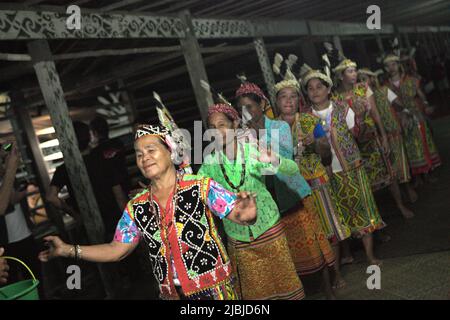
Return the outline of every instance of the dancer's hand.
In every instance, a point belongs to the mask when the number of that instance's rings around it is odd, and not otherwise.
[[[267,163],[278,164],[280,161],[279,157],[274,151],[273,153],[269,147],[268,149],[260,147],[260,153],[258,157],[257,156],[257,160],[263,163]]]
[[[70,255],[70,248],[71,246],[65,243],[57,236],[49,236],[44,238],[44,242],[45,240],[49,246],[49,249],[46,250],[39,253],[38,257],[40,261],[45,262],[47,262],[52,259],[58,257],[69,257]]]
[[[382,142],[383,152],[386,154],[384,155],[389,155],[391,151],[390,148],[389,142],[386,136],[383,136],[382,138]]]
[[[302,136],[302,144],[306,146],[310,145],[315,142],[314,134],[312,133],[305,135]]]
[[[256,205],[256,194],[244,191],[242,191],[237,194],[237,198],[238,198],[236,202],[235,207],[232,212],[234,219],[239,221],[238,223],[245,225],[249,225],[253,224],[256,220],[256,214],[257,210]]]
[[[4,252],[4,248],[0,248],[0,284],[4,284],[7,282],[9,266],[8,265],[6,259],[1,258]]]

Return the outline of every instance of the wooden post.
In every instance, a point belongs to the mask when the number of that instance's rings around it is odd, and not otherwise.
[[[309,65],[313,68],[318,68],[320,64],[319,55],[317,52],[315,45],[312,39],[308,36],[308,37],[304,38],[300,45],[301,52],[305,63]]]
[[[433,56],[431,57],[438,56],[439,52],[439,50],[434,40],[433,33],[429,32],[431,33],[427,33],[427,38],[430,45],[432,49],[433,55]]]
[[[32,161],[29,168],[27,168],[28,173],[34,173],[36,177],[36,181],[41,195],[44,199],[50,187],[50,179],[45,161],[40,147],[38,138],[36,135],[29,112],[26,108],[26,102],[22,91],[13,91],[10,93],[11,103],[11,112],[10,119],[13,129],[16,133],[17,141],[19,144],[27,147],[27,151],[26,158]],[[63,239],[66,240],[67,236],[64,223],[62,216],[44,201],[45,209],[50,220],[54,223]]]
[[[12,116],[16,119],[19,126],[23,131],[24,135],[21,137],[25,137],[25,141],[22,141],[29,149],[35,169],[38,180],[41,182],[40,187],[44,188],[40,190],[47,192],[50,184],[50,180],[42,152],[39,146],[39,141],[35,133],[31,118],[27,109],[25,99],[22,91],[12,91],[10,94],[12,111],[13,111]]]
[[[334,47],[343,55],[345,55],[343,49],[340,37],[338,35],[334,35],[333,38]]]
[[[405,46],[403,39],[400,32],[398,31],[398,27],[394,27],[394,38],[397,38],[398,40],[399,48],[404,48]]]
[[[435,47],[437,51],[437,56],[440,57],[441,52],[445,51],[444,50],[444,47],[442,42],[439,36],[439,33],[435,32],[437,33],[431,33],[430,35],[433,40]]]
[[[434,59],[433,58],[435,54],[435,50],[434,45],[430,39],[428,32],[423,34],[424,39],[426,42],[426,46],[427,46],[430,59]]]
[[[405,33],[403,34],[404,38],[404,41],[405,45],[408,50],[411,50],[411,46],[412,48],[410,41],[408,34],[409,33]]]
[[[380,54],[384,55],[385,53],[385,51],[381,36],[378,34],[375,35],[377,45],[380,52]]]
[[[67,105],[64,99],[64,94],[53,58],[47,40],[36,40],[28,43],[28,50],[33,60],[34,67],[39,84],[54,127],[60,143],[60,148],[63,154],[65,165],[69,178],[74,190],[75,195],[89,240],[91,244],[98,244],[104,242],[104,226],[86,169],[83,159],[80,152]],[[105,291],[108,296],[114,296],[114,273],[106,271],[105,265],[98,264],[101,277],[104,285]]]
[[[206,127],[207,119],[208,107],[213,104],[212,94],[201,87],[200,80],[204,80],[208,82],[208,80],[205,68],[201,54],[199,44],[195,34],[191,16],[189,10],[184,10],[179,16],[183,24],[186,36],[185,38],[180,38],[180,42],[183,53],[193,89],[195,95],[198,108],[199,108],[203,123]]]
[[[370,66],[370,61],[365,44],[363,39],[359,39],[361,40],[355,38],[356,45],[359,57],[360,57],[360,61],[358,62],[362,65],[358,67],[360,68],[362,67],[366,67],[370,69],[371,65]]]
[[[128,116],[129,121],[131,125],[134,124],[134,123],[138,116],[138,113],[136,109],[136,105],[135,103],[134,96],[130,89],[126,88],[125,84],[123,80],[124,79],[119,79],[118,82],[118,87],[124,100],[124,106],[127,110]]]
[[[444,43],[445,50],[450,51],[450,33],[446,32],[445,33],[441,33],[441,36],[442,40]]]
[[[417,35],[417,39],[419,43],[419,45],[424,54],[425,58],[429,58],[430,56],[428,44],[424,35],[425,34],[419,33]]]
[[[254,38],[254,44],[260,66],[262,71],[266,86],[267,91],[269,95],[271,102],[272,109],[276,117],[278,114],[278,110],[276,110],[276,98],[274,86],[275,86],[275,82],[274,75],[272,69],[272,65],[268,56],[264,41],[262,37]]]

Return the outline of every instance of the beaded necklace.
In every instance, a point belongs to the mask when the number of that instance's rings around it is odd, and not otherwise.
[[[226,170],[223,163],[224,163],[224,159],[220,157],[222,157],[220,153],[219,154],[219,165],[221,169],[221,171],[228,185],[234,190],[239,191],[239,190],[243,185],[245,181],[246,171],[246,166],[245,161],[243,162],[242,167],[241,176],[240,180],[239,185],[236,186],[234,183],[232,183],[226,172]],[[238,144],[240,148],[239,148],[242,152],[242,156],[245,157],[245,155],[243,148],[241,144]]]
[[[176,175],[176,179],[175,183],[173,196],[172,201],[172,207],[170,208],[165,208],[164,213],[161,211],[162,220],[157,212],[156,207],[155,208],[154,202],[152,184],[150,184],[150,196],[151,210],[153,215],[155,215],[158,225],[159,229],[164,231],[164,238],[161,237],[163,244],[164,244],[168,246],[169,245],[168,236],[168,230],[166,222],[166,215],[167,209],[172,209],[175,211],[178,199],[178,189],[179,176],[178,172]]]

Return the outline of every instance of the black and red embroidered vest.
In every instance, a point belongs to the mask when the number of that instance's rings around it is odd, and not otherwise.
[[[215,225],[213,215],[206,204],[209,190],[210,179],[192,175],[184,175],[179,182],[177,194],[177,200],[175,210],[171,208],[164,214],[156,201],[153,201],[156,214],[152,214],[149,191],[145,192],[135,198],[129,206],[132,211],[131,214],[147,245],[154,275],[159,284],[161,297],[165,299],[175,299],[179,298],[174,285],[173,264],[184,295],[189,296],[214,287],[230,278],[232,269],[224,247]],[[161,219],[159,224],[157,216]]]

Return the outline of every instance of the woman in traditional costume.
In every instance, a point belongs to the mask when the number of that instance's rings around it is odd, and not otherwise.
[[[275,169],[287,175],[291,175],[298,171],[295,162],[264,150],[261,154],[255,144],[238,141],[235,131],[239,125],[239,116],[237,112],[230,104],[222,103],[210,107],[208,113],[208,120],[209,128],[218,130],[221,137],[217,138],[218,149],[206,156],[198,174],[214,179],[230,191],[235,192],[246,190],[256,193],[257,219],[256,223],[250,226],[244,226],[224,219],[224,228],[228,238],[228,251],[239,282],[238,288],[243,299],[300,299],[304,298],[303,286],[297,274],[291,256],[286,238],[284,226],[280,221],[280,213],[270,193],[266,188],[264,170],[269,170],[273,173]],[[272,165],[278,158],[280,165],[276,168]]]
[[[273,177],[273,186],[276,200],[282,216],[282,220],[286,227],[287,238],[291,252],[298,274],[304,276],[320,272],[322,273],[324,291],[328,299],[335,299],[330,279],[328,267],[334,266],[336,260],[333,250],[322,227],[314,200],[311,195],[313,191],[299,172],[292,176],[287,176],[280,173]],[[285,121],[269,119],[262,114],[262,106],[267,99],[261,89],[254,84],[246,82],[242,84],[236,93],[237,104],[242,113],[244,105],[252,117],[250,124],[253,129],[263,129],[259,138],[261,143],[266,143],[273,147],[278,146],[280,155],[286,158],[293,159],[293,146],[291,129]],[[285,88],[299,88],[298,82],[288,70],[284,80],[278,83],[275,87],[277,94]],[[338,275],[338,284],[343,285],[342,277]]]
[[[396,203],[397,207],[405,218],[410,218],[414,216],[413,212],[404,205],[401,194],[400,188],[393,168],[389,156],[391,152],[388,137],[375,101],[374,95],[372,89],[365,83],[357,83],[357,67],[356,63],[348,59],[344,59],[334,70],[339,82],[338,88],[331,98],[336,101],[346,102],[355,113],[360,116],[364,124],[362,130],[357,138],[357,142],[362,156],[365,169],[372,187],[373,192],[389,187],[390,192]]]
[[[373,89],[376,105],[388,138],[390,149],[390,160],[397,180],[399,184],[404,186],[411,202],[417,201],[417,195],[411,183],[411,174],[406,151],[402,134],[402,124],[407,125],[409,116],[399,98],[392,90],[378,81],[378,75],[368,69],[359,69],[358,76],[362,82],[366,83]]]
[[[389,74],[389,79],[386,84],[400,99],[405,109],[405,114],[409,115],[409,121],[403,128],[403,137],[410,166],[412,175],[420,182],[422,174],[426,179],[431,171],[441,164],[441,160],[429,127],[423,112],[425,106],[429,106],[425,95],[420,88],[418,80],[411,76],[404,74],[399,65],[399,57],[393,54],[388,54],[383,61],[386,70]]]
[[[381,264],[380,260],[375,257],[373,249],[373,240],[372,233],[376,230],[382,229],[385,224],[380,216],[372,193],[369,179],[365,171],[361,155],[355,140],[364,123],[358,119],[354,111],[343,100],[334,101],[330,100],[332,86],[330,77],[320,71],[316,70],[305,74],[302,82],[311,105],[304,111],[319,118],[327,136],[332,151],[331,172],[331,186],[335,196],[338,213],[342,215],[341,221],[349,228],[353,236],[362,239],[367,258],[369,264]]]
[[[332,174],[331,169],[331,162],[332,158],[331,149],[320,119],[316,116],[310,113],[304,112],[299,112],[298,101],[301,96],[299,85],[293,85],[286,82],[281,82],[276,86],[277,98],[276,104],[280,114],[279,119],[287,122],[291,128],[294,150],[294,157],[299,167],[301,173],[308,183],[312,190],[312,196],[321,224],[326,236],[332,245],[338,261],[339,261],[339,243],[352,235],[349,227],[344,222],[335,203],[336,201],[329,182],[329,178]],[[345,282],[340,272],[339,264],[335,262],[334,267],[336,276],[334,282],[334,288],[340,288],[344,286]],[[301,75],[307,73],[311,75],[313,70],[305,64],[302,68]],[[327,81],[332,85],[331,79],[321,73],[315,72],[316,76],[319,76]]]
[[[129,201],[118,224],[115,236],[111,243],[88,246],[70,245],[63,242],[59,237],[51,236],[45,238],[51,245],[50,249],[39,254],[42,262],[54,257],[68,257],[101,263],[118,261],[129,255],[137,246],[142,238],[146,243],[154,275],[159,285],[161,299],[197,299],[220,300],[237,299],[230,260],[215,225],[214,216],[237,224],[250,225],[256,220],[256,207],[255,200],[251,194],[242,191],[238,193],[230,192],[212,179],[177,171],[174,161],[179,156],[178,137],[165,126],[146,124],[138,126],[135,132],[135,148],[137,165],[145,178],[152,180],[149,186]]]

